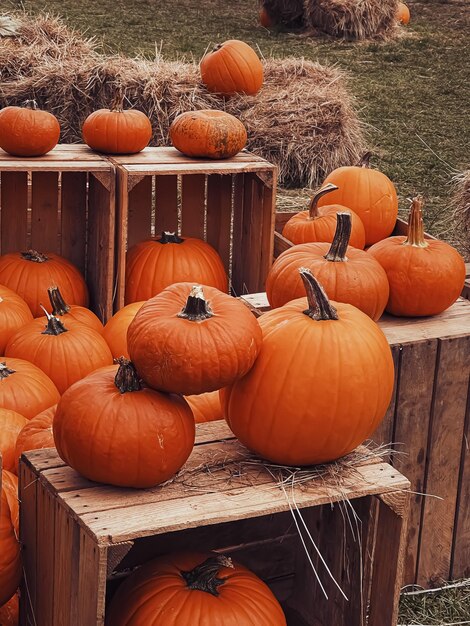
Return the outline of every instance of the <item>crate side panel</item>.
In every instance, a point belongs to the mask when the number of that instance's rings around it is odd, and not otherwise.
[[[20,461],[19,470],[19,495],[21,504],[20,511],[20,540],[22,545],[23,577],[21,584],[20,611],[20,626],[31,626],[35,625],[36,603],[36,591],[38,579],[37,574],[37,552],[38,548],[37,541],[37,475],[24,463]]]
[[[60,253],[79,268],[84,275],[86,268],[87,208],[87,174],[84,172],[63,172],[61,179],[61,220],[60,233],[61,249]]]
[[[178,201],[178,176],[174,175],[163,175],[161,176],[156,176],[155,191],[155,235],[158,237],[164,231],[178,232],[179,228]]]
[[[206,176],[198,174],[194,175],[189,174],[182,177],[181,224],[181,232],[184,237],[192,237],[204,239],[205,219],[206,208],[205,204],[206,186]]]
[[[30,247],[28,233],[28,176],[27,172],[1,172],[0,177],[0,225],[1,229],[0,248],[0,253],[5,254],[9,252],[25,251]]]
[[[128,217],[127,240],[127,249],[140,242],[151,238],[152,222],[152,176],[144,176],[142,180],[135,185],[128,193]]]
[[[215,248],[221,257],[228,275],[231,275],[231,262],[232,214],[232,176],[215,174],[208,177],[207,188],[207,242]]]
[[[59,228],[58,218],[59,194],[58,188],[59,176],[57,172],[32,172],[31,209],[31,247],[36,250],[43,252],[54,252],[58,253],[60,249],[58,236]]]

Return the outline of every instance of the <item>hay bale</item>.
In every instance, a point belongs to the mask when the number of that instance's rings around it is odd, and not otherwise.
[[[304,0],[263,0],[262,5],[266,10],[275,25],[285,27],[290,29],[301,28],[304,23]]]
[[[455,188],[453,200],[453,204],[455,208],[454,215],[454,219],[456,226],[462,233],[462,247],[467,260],[470,259],[470,169],[455,176],[453,180]]]
[[[236,96],[225,101],[207,91],[200,81],[198,65],[194,63],[169,62],[158,59],[154,61],[102,55],[93,41],[84,39],[64,26],[59,20],[41,17],[30,22],[24,19],[19,38],[0,38],[0,106],[20,104],[27,99],[36,99],[39,105],[55,114],[60,122],[63,142],[79,142],[81,138],[81,125],[88,114],[99,108],[108,107],[120,87],[124,89],[129,106],[142,110],[151,118],[154,131],[152,145],[169,145],[169,127],[173,119],[182,111],[210,108],[223,108],[243,121],[248,129],[248,148],[279,166],[281,184],[292,187],[317,185],[333,168],[356,162],[364,146],[361,126],[354,109],[354,103],[346,88],[343,75],[335,68],[295,59],[265,61],[265,86],[256,97]]]

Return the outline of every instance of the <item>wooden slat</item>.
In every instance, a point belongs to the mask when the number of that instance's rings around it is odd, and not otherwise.
[[[128,206],[128,221],[127,244],[127,249],[131,248],[135,244],[148,239],[151,237],[152,207],[152,176],[146,176],[129,191]]]
[[[155,211],[155,233],[157,237],[164,231],[178,232],[178,181],[177,176],[157,176],[156,179],[155,203],[156,207]]]
[[[38,583],[37,572],[37,498],[37,478],[35,473],[23,463],[19,464],[19,496],[21,504],[20,509],[20,540],[22,547],[22,555],[24,575],[21,584],[21,595],[20,622],[21,626],[34,626],[34,614],[37,596],[36,591]]]
[[[231,240],[232,200],[232,177],[229,175],[220,175],[216,174],[208,177],[207,188],[207,242],[217,250],[222,259],[228,276],[230,272]]]
[[[31,247],[36,250],[41,251],[60,252],[58,236],[59,227],[58,220],[58,172],[33,172],[32,177],[32,197],[31,204],[32,208],[31,219]]]
[[[1,172],[0,177],[0,225],[1,229],[0,246],[0,253],[5,254],[9,252],[19,252],[27,250],[29,246],[28,235],[28,217],[27,213],[28,203],[28,189],[27,172]]]
[[[60,227],[61,237],[61,248],[60,253],[79,268],[82,273],[85,273],[86,263],[86,243],[87,231],[86,227],[87,207],[87,172],[63,172],[61,179],[61,223]]]
[[[205,205],[206,176],[199,174],[195,175],[190,175],[182,176],[182,204],[181,227],[181,232],[184,237],[192,237],[204,239]]]

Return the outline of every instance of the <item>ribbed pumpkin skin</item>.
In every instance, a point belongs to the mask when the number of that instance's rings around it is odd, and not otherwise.
[[[465,263],[460,254],[451,246],[439,240],[427,240],[428,247],[422,248],[403,244],[407,237],[396,236],[377,243],[368,250],[368,254],[372,255],[382,266],[386,272],[390,287],[390,295],[386,308],[387,312],[399,316],[426,316],[435,315],[445,310],[453,304],[460,295],[465,281]]]
[[[5,376],[0,369],[0,405],[2,407],[16,411],[29,420],[40,412],[58,402],[60,395],[52,380],[41,370],[33,364],[26,360],[13,358],[1,358],[0,363],[0,368],[4,362],[7,368],[14,370],[12,374]]]
[[[214,315],[203,321],[191,321],[177,317],[185,306],[193,286],[191,283],[176,283],[144,304],[128,328],[128,345],[130,356],[143,380],[151,387],[169,392],[190,395],[214,391],[242,376],[252,367],[260,348],[262,336],[258,323],[247,307],[237,299],[208,286],[203,286],[204,295]]]
[[[180,282],[187,282],[198,283],[215,287],[221,291],[228,292],[228,279],[221,258],[212,246],[201,240],[194,238],[183,238],[182,243],[159,243],[159,240],[151,240],[139,243],[131,248],[127,254],[125,300],[126,304],[150,299],[172,284]]]
[[[398,5],[397,16],[396,14],[397,19],[401,24],[406,25],[410,22],[411,15],[410,14],[410,10],[408,6],[404,3],[399,1]]]
[[[21,579],[21,561],[19,537],[19,516],[18,493],[18,481],[15,475],[3,469],[2,474],[2,485],[0,503],[0,606],[6,603],[14,594],[17,590]]]
[[[114,383],[117,368],[112,368],[90,374],[67,390],[59,403],[53,422],[53,429],[55,444],[59,454],[63,460],[81,474],[91,480],[124,487],[144,488],[153,486],[171,478],[185,463],[191,452],[194,444],[195,430],[194,420],[189,405],[179,396],[165,394],[146,388],[121,394]]]
[[[232,157],[245,147],[247,140],[247,132],[242,122],[235,117],[222,111],[214,110],[203,110],[181,113],[173,122],[170,127],[170,138],[173,146],[186,155],[192,157],[204,157],[214,159],[223,159]]]
[[[114,359],[116,359],[122,356],[129,358],[127,343],[127,334],[128,328],[138,311],[144,303],[144,301],[139,301],[128,305],[119,310],[106,324],[103,331],[103,336],[107,343],[110,349]]]
[[[312,220],[309,217],[309,211],[303,211],[293,215],[285,225],[281,234],[294,244],[301,244],[311,242],[332,242],[335,234],[337,220],[336,217],[337,213],[347,211],[351,213],[352,221],[352,228],[351,232],[350,245],[359,249],[363,249],[365,245],[365,233],[364,226],[359,216],[348,208],[339,204],[329,204],[318,208],[320,216]]]
[[[0,356],[3,355],[5,347],[10,337],[21,327],[33,320],[33,317],[29,308],[25,301],[13,291],[7,287],[0,285]]]
[[[184,396],[193,412],[195,423],[203,423],[212,421],[223,420],[223,415],[219,391],[210,392],[197,395]]]
[[[68,328],[67,332],[57,335],[43,334],[45,326],[41,319],[37,319],[21,329],[11,338],[6,347],[5,356],[28,360],[37,366],[49,376],[61,394],[71,385],[96,369],[113,363],[112,355],[103,337],[94,330],[79,323]]]
[[[0,408],[0,455],[2,459],[2,468],[16,474],[16,464],[15,447],[18,435],[24,426],[28,424],[28,420],[20,414],[9,409]]]
[[[15,460],[17,465],[18,460],[22,453],[26,451],[47,448],[53,448],[55,445],[53,437],[52,428],[53,419],[56,411],[57,405],[55,404],[31,419],[22,429],[17,437],[15,449]]]
[[[229,40],[216,47],[205,55],[200,64],[201,75],[202,81],[209,91],[226,95],[233,95],[237,93],[243,93],[249,95],[255,95],[262,87],[264,75],[263,67],[255,51],[245,42],[237,40]]]
[[[65,300],[69,303],[84,306],[88,306],[88,291],[84,280],[78,269],[66,259],[54,253],[44,253],[48,260],[40,263],[22,258],[21,253],[10,253],[0,256],[0,283],[8,287],[22,297],[28,305],[34,317],[42,316],[43,312],[39,305],[49,302],[47,290],[51,285],[58,285]]]
[[[18,594],[15,594],[6,604],[0,607],[0,626],[18,626],[19,622],[19,601]]]
[[[306,465],[332,461],[350,452],[372,434],[384,416],[391,398],[394,379],[394,368],[389,345],[381,330],[369,317],[351,305],[331,302],[337,309],[339,320],[314,321],[302,313],[308,306],[307,299],[301,298],[261,316],[259,321],[263,331],[263,346],[256,362],[250,373],[222,392],[224,414],[230,428],[243,444],[261,456],[271,461],[291,465]]]
[[[101,109],[90,114],[83,124],[82,131],[83,138],[89,147],[97,151],[107,154],[130,154],[139,152],[147,146],[152,136],[152,128],[150,120],[143,112],[136,110],[117,110]]]
[[[375,321],[379,319],[383,313],[389,297],[389,287],[386,273],[378,262],[372,264],[369,253],[349,246],[346,253],[348,261],[342,262],[328,261],[324,258],[331,246],[327,243],[310,243],[292,247],[278,257],[269,272],[266,282],[266,293],[272,307],[276,308],[304,295],[305,291],[298,269],[302,267],[308,268],[321,284],[330,299],[355,306]]]
[[[10,154],[23,157],[31,157],[44,155],[55,147],[59,139],[60,133],[60,126],[56,117],[47,111],[36,110],[25,107],[10,106],[3,108],[0,112],[0,147]]]
[[[195,553],[177,553],[164,556],[144,564],[137,572],[130,575],[117,591],[107,613],[106,626],[149,626],[154,624],[160,626],[255,626],[286,626],[286,620],[281,608],[271,591],[257,576],[241,565],[234,563],[234,568],[222,568],[217,577],[227,581],[218,587],[219,596],[215,596],[207,592],[188,589],[180,572],[191,570],[212,555]]]

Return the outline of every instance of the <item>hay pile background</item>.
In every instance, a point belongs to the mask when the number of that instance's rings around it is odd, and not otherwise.
[[[47,17],[29,18],[22,16],[17,37],[0,38],[0,106],[20,105],[27,99],[36,99],[40,107],[49,110],[58,117],[62,130],[61,140],[68,143],[81,141],[81,125],[86,116],[94,110],[109,106],[120,86],[124,87],[128,105],[142,110],[151,118],[154,131],[152,145],[169,145],[168,129],[173,119],[181,112],[192,109],[223,108],[244,121],[248,131],[248,149],[280,166],[280,184],[293,187],[317,185],[327,173],[338,166],[355,163],[364,148],[361,126],[354,109],[354,103],[345,86],[344,75],[337,69],[306,61],[292,59],[265,61],[265,86],[256,97],[237,96],[225,101],[209,93],[200,82],[197,63],[167,62],[159,59],[155,61],[101,55],[95,41],[85,39],[65,26],[60,20]]]

